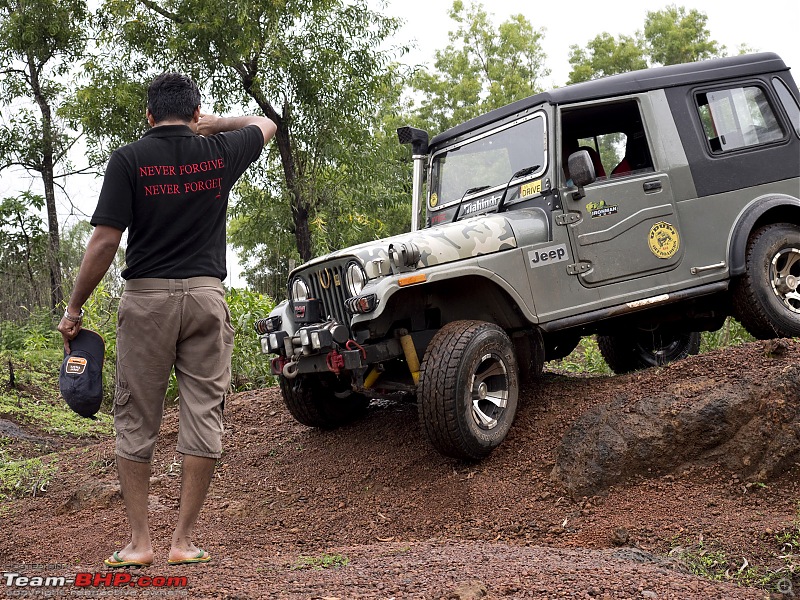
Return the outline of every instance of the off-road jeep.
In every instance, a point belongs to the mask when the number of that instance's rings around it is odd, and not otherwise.
[[[540,93],[466,122],[429,139],[426,132],[406,126],[397,131],[401,142],[411,144],[414,164],[412,232],[349,248],[313,260],[290,272],[287,300],[257,324],[263,351],[277,355],[271,362],[288,409],[297,420],[311,427],[334,428],[361,415],[371,398],[407,398],[417,401],[420,425],[434,447],[447,456],[474,459],[484,457],[505,438],[515,416],[520,386],[533,384],[545,361],[566,356],[584,335],[597,334],[602,355],[617,374],[674,360],[698,351],[699,332],[717,330],[731,314],[758,338],[800,336],[800,111],[797,86],[779,55],[762,53],[632,72]],[[425,228],[416,230],[422,198],[426,201]]]

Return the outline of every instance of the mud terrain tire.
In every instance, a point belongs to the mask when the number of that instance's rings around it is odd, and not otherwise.
[[[460,459],[477,460],[485,457],[504,440],[514,420],[517,411],[519,388],[519,375],[513,344],[505,332],[494,324],[480,321],[455,321],[447,324],[438,331],[428,346],[421,366],[418,393],[418,413],[421,428],[433,446],[444,455]]]
[[[326,377],[299,375],[295,379],[279,378],[280,388],[284,402],[291,415],[301,424],[311,427],[330,430],[351,423],[364,415],[370,399],[339,386],[342,390],[337,392],[336,380]]]
[[[779,337],[795,337],[800,335],[800,292],[797,287],[800,276],[800,227],[786,223],[766,225],[754,232],[749,239],[745,259],[746,273],[736,280],[733,289],[733,303],[737,317],[749,333],[759,339],[769,339]]]

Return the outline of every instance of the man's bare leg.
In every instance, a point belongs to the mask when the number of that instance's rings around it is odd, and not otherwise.
[[[188,455],[184,455],[182,466],[181,499],[177,525],[173,535],[169,556],[169,560],[173,561],[197,558],[200,551],[192,542],[193,530],[206,497],[213,474],[217,459]]]
[[[148,504],[150,473],[151,467],[150,463],[134,461],[118,456],[116,458],[119,482],[131,531],[131,542],[123,549],[117,552],[119,559],[137,561],[144,563],[152,563],[154,556],[149,530],[148,515]],[[108,560],[115,561],[113,556]]]

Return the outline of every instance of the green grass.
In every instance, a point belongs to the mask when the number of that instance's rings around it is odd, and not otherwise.
[[[745,556],[738,554],[734,556],[728,554],[713,542],[706,541],[701,538],[697,543],[678,539],[673,540],[673,548],[669,554],[684,563],[693,574],[712,580],[729,582],[739,585],[759,588],[768,591],[784,591],[800,571],[800,500],[797,500],[795,518],[791,523],[773,535],[773,556],[775,560],[772,566],[755,564]],[[777,562],[781,563],[780,567],[773,566]]]
[[[44,350],[40,351],[34,356],[28,355],[29,363],[17,357],[15,352],[0,350],[0,417],[52,434],[79,437],[105,437],[113,434],[112,417],[107,411],[101,410],[95,420],[83,418],[72,411],[61,397],[58,387],[58,377],[61,359],[59,354]],[[11,386],[11,374],[13,368],[14,382]]]
[[[53,476],[57,473],[58,469],[56,462],[46,463],[39,457],[22,460],[10,461],[5,460],[4,453],[0,453],[1,460],[0,465],[0,502],[15,498],[27,496],[35,496],[44,494]]]

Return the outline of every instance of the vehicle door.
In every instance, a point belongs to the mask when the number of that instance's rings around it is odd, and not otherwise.
[[[556,220],[568,228],[575,261],[568,269],[584,286],[592,287],[670,271],[680,263],[683,253],[680,230],[669,176],[653,159],[652,133],[646,126],[642,109],[647,97],[630,97],[605,103],[598,102],[562,110],[562,151],[564,186],[561,193],[563,212]],[[573,149],[594,147],[597,177],[596,181],[584,187],[582,196],[568,177],[566,158]]]

